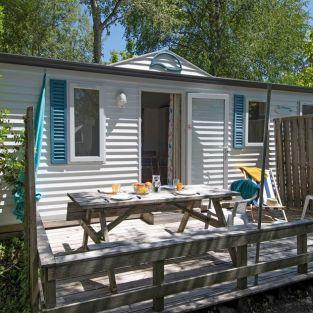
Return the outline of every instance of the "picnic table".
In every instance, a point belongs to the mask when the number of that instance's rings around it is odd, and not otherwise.
[[[103,241],[109,242],[109,232],[132,214],[170,210],[177,209],[182,210],[184,213],[177,231],[181,233],[184,231],[190,217],[197,219],[203,222],[207,225],[209,224],[215,227],[226,227],[227,223],[222,210],[221,202],[239,194],[238,192],[201,185],[189,185],[184,188],[192,190],[196,192],[191,195],[178,195],[175,191],[162,189],[157,193],[152,192],[147,195],[139,195],[133,194],[130,200],[120,201],[112,200],[109,193],[103,191],[91,192],[68,193],[68,197],[74,202],[68,204],[68,210],[67,214],[77,216],[84,231],[83,242],[81,250],[88,251],[88,236],[96,243]],[[217,221],[211,218],[202,212],[195,211],[194,209],[201,206],[201,201],[205,199],[210,199],[216,211]],[[98,233],[91,225],[91,216],[98,216],[100,223],[100,230]],[[116,285],[114,271],[108,273],[112,292],[116,292]],[[235,266],[237,256],[235,247],[228,250],[233,263]],[[107,216],[117,216],[112,222],[107,223]],[[125,189],[125,192],[131,193],[131,189]]]

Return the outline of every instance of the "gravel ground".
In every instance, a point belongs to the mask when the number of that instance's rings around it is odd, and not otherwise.
[[[249,297],[223,304],[199,311],[199,313],[237,313],[235,312],[244,313],[295,313],[299,312],[304,313],[313,313],[313,280],[308,280],[308,281],[292,285]]]

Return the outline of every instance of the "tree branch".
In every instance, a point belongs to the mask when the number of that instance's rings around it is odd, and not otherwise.
[[[111,12],[100,24],[102,29],[106,28],[107,27],[112,24],[111,20],[117,13],[120,6],[122,2],[122,0],[117,0]],[[115,21],[119,18],[117,18],[113,21]]]

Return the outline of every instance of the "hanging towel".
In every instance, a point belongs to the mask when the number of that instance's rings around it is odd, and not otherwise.
[[[34,149],[35,153],[34,159],[35,171],[35,175],[36,175],[39,167],[42,145],[43,130],[44,120],[45,102],[46,86],[46,74],[44,74],[40,94],[38,100],[34,121],[35,134],[35,145]],[[13,214],[15,215],[18,220],[23,221],[24,219],[24,203],[25,195],[24,188],[25,174],[23,169],[19,174],[18,181],[13,189],[12,193],[14,198],[15,206],[13,210]],[[36,193],[35,198],[37,202],[41,197],[41,193]],[[21,155],[17,157],[25,157]]]
[[[257,167],[240,167],[239,169],[247,176],[253,179],[256,183],[260,183],[261,181],[261,169]],[[265,173],[265,179],[268,175],[267,170]]]
[[[259,192],[260,188],[257,184],[250,179],[245,179],[241,180],[237,180],[232,183],[230,187],[231,190],[239,192],[241,196],[243,199],[247,199],[251,198],[255,196],[255,194]]]

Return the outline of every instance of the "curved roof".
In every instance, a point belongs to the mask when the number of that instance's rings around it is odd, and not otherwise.
[[[208,73],[180,56],[169,50],[161,50],[145,54],[111,64],[109,66],[124,68],[142,70],[156,72],[175,72],[182,75],[186,75],[208,77],[214,77]],[[158,64],[160,66],[153,66]],[[166,66],[161,66],[164,64]],[[159,58],[159,60],[155,59]],[[177,70],[174,69],[177,68]]]

